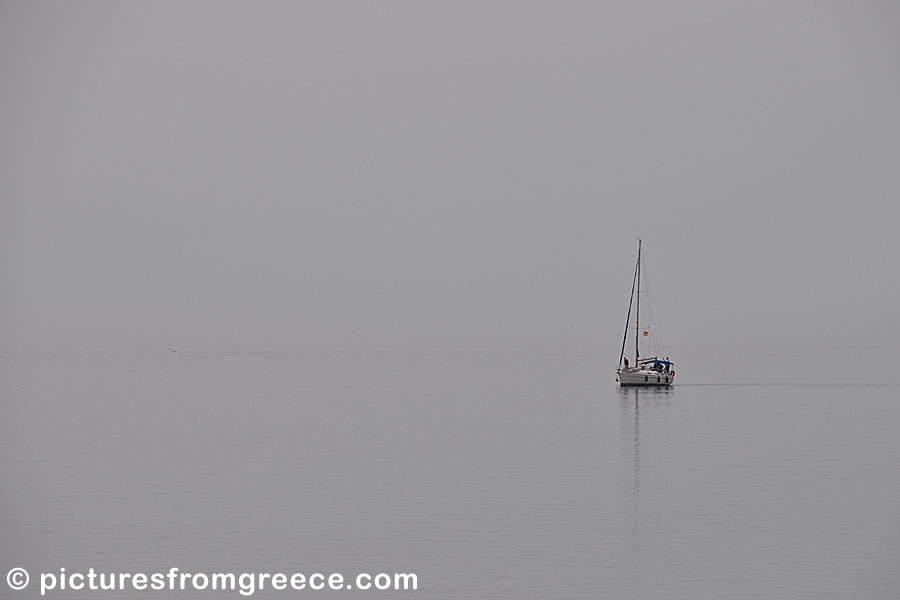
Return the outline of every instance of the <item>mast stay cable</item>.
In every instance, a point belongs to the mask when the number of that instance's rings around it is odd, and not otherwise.
[[[622,347],[620,354],[619,365],[619,369],[621,369],[624,352],[627,341],[632,305],[634,301],[634,293],[637,280],[638,271],[637,271],[639,263],[636,263],[631,294],[630,294],[628,311],[626,319],[626,324]]]

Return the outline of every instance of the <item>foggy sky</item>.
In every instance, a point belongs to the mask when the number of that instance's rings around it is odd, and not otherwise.
[[[888,2],[347,2],[142,2],[3,2],[0,6],[0,265],[3,347],[45,336],[200,336],[228,329],[236,339],[326,317],[358,328],[375,315],[471,315],[487,323],[515,313],[555,315],[553,324],[567,327],[567,315],[593,315],[603,332],[622,326],[638,237],[643,235],[657,318],[689,311],[830,311],[830,320],[851,321],[865,310],[897,315],[900,200],[900,4]]]

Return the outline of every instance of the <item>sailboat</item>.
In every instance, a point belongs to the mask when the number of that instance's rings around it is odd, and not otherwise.
[[[653,336],[657,343],[655,356],[641,356],[640,341],[642,337],[648,337],[652,328],[652,319],[641,327],[640,314],[642,243],[640,238],[631,295],[619,363],[617,370],[617,379],[621,386],[647,386],[664,387],[672,385],[675,379],[674,362],[661,355],[658,345],[658,336]],[[632,308],[635,314],[634,327],[634,362],[632,365],[625,353],[631,326],[631,320]],[[647,304],[649,309],[649,295]],[[646,289],[642,292],[647,295]]]

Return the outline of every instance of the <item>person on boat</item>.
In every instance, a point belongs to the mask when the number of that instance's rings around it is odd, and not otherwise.
[[[624,361],[625,369],[627,370],[629,367],[629,361],[627,357],[624,357]]]

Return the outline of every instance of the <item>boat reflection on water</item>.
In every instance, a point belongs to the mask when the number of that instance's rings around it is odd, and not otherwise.
[[[646,549],[642,537],[641,520],[642,498],[662,483],[658,478],[664,471],[664,465],[659,464],[661,458],[667,456],[668,424],[672,402],[675,392],[673,387],[619,387],[621,412],[620,429],[621,436],[622,464],[627,465],[622,487],[622,498],[630,505],[632,538],[632,580],[636,597],[644,597],[641,588],[641,574]]]

